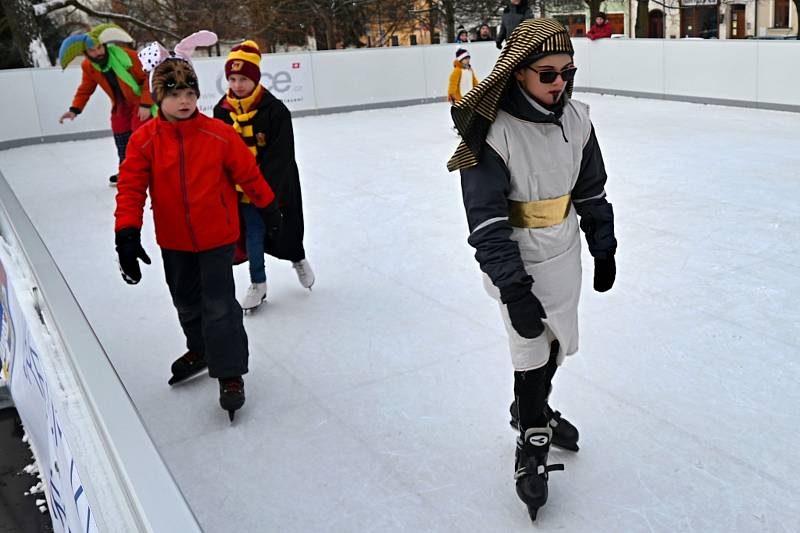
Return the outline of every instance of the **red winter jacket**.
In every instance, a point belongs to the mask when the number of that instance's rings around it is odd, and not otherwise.
[[[592,40],[603,38],[610,38],[612,34],[612,28],[610,23],[607,22],[600,26],[596,24],[592,24],[591,29],[587,33],[587,37]]]
[[[274,193],[261,173],[254,157],[234,129],[222,122],[196,112],[191,119],[170,123],[161,116],[147,122],[133,133],[128,143],[126,157],[119,170],[115,231],[128,227],[141,228],[144,206],[149,188],[157,243],[163,248],[182,251],[203,251],[234,243],[239,237],[238,202],[234,184],[239,185],[257,207],[265,207],[274,200]]]

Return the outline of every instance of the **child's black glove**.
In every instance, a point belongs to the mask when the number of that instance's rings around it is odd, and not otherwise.
[[[518,334],[524,338],[532,339],[541,335],[544,330],[542,319],[547,317],[540,301],[531,291],[533,280],[529,275],[522,282],[501,289],[501,300],[507,307],[511,323]]]
[[[141,245],[140,238],[140,229],[130,227],[119,230],[116,234],[115,238],[116,250],[118,254],[120,271],[124,280],[129,284],[136,284],[140,281],[142,277],[138,260],[140,259],[147,264],[152,264],[150,259]]]
[[[614,255],[609,255],[606,259],[595,258],[594,281],[593,283],[595,291],[600,292],[605,292],[611,289],[615,281],[616,269]]]
[[[266,207],[259,210],[261,216],[264,223],[267,237],[271,240],[278,238],[282,230],[283,222],[283,216],[278,206],[278,201],[276,199]]]
[[[502,50],[503,44],[502,46],[502,42],[498,41],[496,41],[496,47],[498,50]]]

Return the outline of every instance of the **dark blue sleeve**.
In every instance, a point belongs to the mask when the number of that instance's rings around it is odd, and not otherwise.
[[[510,175],[508,169],[498,154],[485,144],[477,166],[461,170],[462,193],[470,234],[467,242],[476,249],[475,257],[482,271],[487,274],[495,286],[502,290],[511,286],[521,284],[530,285],[530,278],[526,273],[517,242],[511,239],[512,229],[508,221],[508,197],[510,185]]]
[[[607,178],[602,155],[593,125],[590,136],[583,150],[580,170],[576,184],[571,194],[573,204],[580,219],[580,226],[585,235],[591,256],[601,259],[614,255],[617,245],[614,230],[614,215],[612,206],[607,200],[605,190]]]

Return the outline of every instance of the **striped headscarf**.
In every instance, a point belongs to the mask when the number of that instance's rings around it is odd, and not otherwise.
[[[521,64],[530,63],[532,58],[555,53],[565,53],[570,55],[574,53],[569,34],[563,25],[556,20],[542,18],[525,20],[519,24],[508,39],[491,73],[452,107],[451,114],[462,140],[447,165],[448,170],[452,171],[477,165],[489,128],[496,118],[498,108],[505,93],[514,72]],[[573,81],[569,81],[564,92],[569,98],[572,93]]]

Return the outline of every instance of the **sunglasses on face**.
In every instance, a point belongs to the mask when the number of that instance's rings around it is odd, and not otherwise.
[[[553,84],[559,75],[565,83],[567,83],[573,80],[577,71],[577,67],[570,67],[560,71],[550,70],[544,71],[536,70],[531,66],[527,66],[527,68],[538,74],[540,82],[544,84]]]

